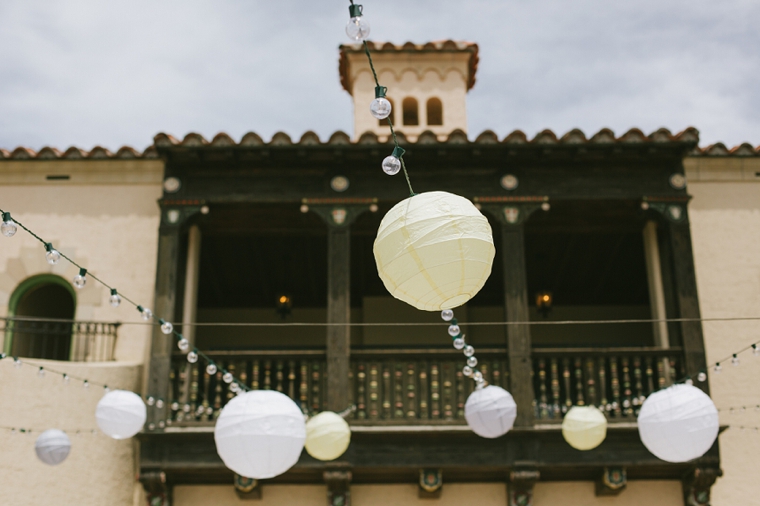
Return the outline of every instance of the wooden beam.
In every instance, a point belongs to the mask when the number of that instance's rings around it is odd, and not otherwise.
[[[350,231],[348,227],[338,228],[331,227],[328,233],[328,298],[327,319],[329,324],[350,324]],[[327,327],[327,409],[338,412],[346,409],[349,403],[349,384],[348,380],[350,364],[350,325],[332,325]]]

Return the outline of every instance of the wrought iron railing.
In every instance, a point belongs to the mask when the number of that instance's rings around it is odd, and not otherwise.
[[[24,357],[91,362],[113,361],[119,323],[88,322],[53,320],[29,320],[21,318],[2,318],[2,322],[8,353]]]
[[[535,418],[541,420],[561,420],[565,412],[572,406],[594,405],[604,410],[610,420],[635,420],[641,405],[648,395],[672,383],[685,374],[681,348],[619,348],[601,349],[589,348],[585,349],[536,349],[532,350],[535,399]]]

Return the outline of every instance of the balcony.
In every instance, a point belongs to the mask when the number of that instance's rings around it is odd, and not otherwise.
[[[1,318],[0,323],[5,335],[5,350],[7,354],[21,357],[66,360],[81,362],[100,362],[113,360],[119,323],[112,323],[77,321],[63,321],[27,320],[20,318]]]

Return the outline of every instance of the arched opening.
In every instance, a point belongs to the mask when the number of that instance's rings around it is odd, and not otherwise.
[[[432,97],[427,102],[427,126],[439,126],[443,125],[442,103],[440,99],[436,97]]]
[[[403,124],[406,126],[415,126],[419,125],[418,102],[414,97],[408,97],[403,100]]]
[[[394,102],[391,98],[387,97],[386,98],[391,104],[391,112],[388,118],[384,119],[378,120],[379,124],[379,126],[389,126],[389,122],[388,119],[395,123],[395,104]]]
[[[72,324],[67,322],[25,321],[24,318],[39,318],[65,320],[73,320],[76,304],[73,290],[67,281],[57,276],[49,275],[32,277],[20,284],[13,294],[9,306],[9,316],[21,319],[12,321],[6,334],[6,352],[13,356],[59,360],[68,360],[70,355],[72,332]]]

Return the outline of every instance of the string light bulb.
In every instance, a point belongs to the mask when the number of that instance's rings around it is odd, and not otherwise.
[[[452,320],[452,324],[448,327],[448,332],[451,337],[456,337],[460,335],[461,334],[461,330],[456,321],[457,320]]]
[[[462,337],[458,337],[453,340],[453,347],[457,350],[462,350],[465,346],[465,341]]]
[[[73,279],[73,283],[76,288],[81,289],[86,285],[86,278],[87,270],[83,268],[80,268],[79,273]]]
[[[167,335],[171,334],[173,330],[173,324],[162,319],[159,319],[159,323],[161,324],[161,332]]]
[[[370,31],[370,27],[363,17],[363,6],[361,5],[351,4],[349,7],[350,19],[346,26],[346,34],[351,40],[357,42],[365,40],[369,35]]]
[[[223,381],[228,384],[232,383],[233,379],[233,375],[229,372],[225,372],[223,376]]]
[[[196,351],[192,351],[187,354],[187,361],[192,364],[197,362],[198,360],[198,355]]]
[[[117,292],[118,291],[114,288],[111,289],[111,294],[109,299],[110,305],[114,307],[118,307],[119,306],[121,302],[121,298]]]
[[[757,346],[757,344],[752,344],[752,352],[754,356],[760,356],[760,347]]]
[[[209,363],[206,368],[206,371],[210,376],[216,374],[217,370],[217,366],[215,364],[211,363]]]
[[[51,243],[45,243],[46,254],[45,255],[47,262],[51,265],[56,265],[59,261],[61,257],[60,253],[55,249]]]
[[[707,374],[703,371],[702,371],[698,373],[697,378],[699,382],[703,382],[706,381],[707,377]]]
[[[401,158],[405,151],[400,147],[395,147],[391,155],[387,156],[382,163],[382,168],[385,173],[389,175],[396,175],[401,169]]]
[[[719,373],[722,371],[722,367],[721,367],[720,363],[716,363],[714,367],[714,371],[715,373]]]
[[[2,216],[3,221],[0,227],[0,231],[4,236],[8,237],[12,237],[16,233],[17,229],[17,224],[13,221],[9,212],[4,212]]]
[[[392,111],[392,105],[386,97],[387,87],[381,86],[376,86],[375,91],[375,98],[370,105],[370,112],[376,119],[381,120],[388,118]]]
[[[472,376],[473,372],[472,368],[470,366],[466,365],[465,367],[464,365],[462,372],[464,376],[468,377]]]
[[[153,315],[152,311],[150,309],[142,307],[143,306],[138,305],[137,308],[139,312],[140,312],[143,319],[143,320],[147,321],[151,319]]]
[[[737,358],[737,354],[733,354],[731,361],[731,362],[733,366],[738,366],[740,362],[738,356]]]
[[[453,310],[447,309],[448,310],[443,310],[441,313],[441,319],[447,322],[452,320],[454,316],[454,314]]]
[[[466,357],[471,357],[473,356],[475,351],[473,347],[471,345],[467,345],[464,349],[463,352]]]
[[[472,356],[467,359],[467,365],[471,367],[473,367],[477,366],[478,362],[477,358],[473,356]]]
[[[182,337],[177,343],[179,349],[184,352],[187,352],[189,348],[189,342],[186,338]]]
[[[45,375],[45,371],[43,367],[39,367],[38,372],[38,376],[40,377],[44,377]]]

